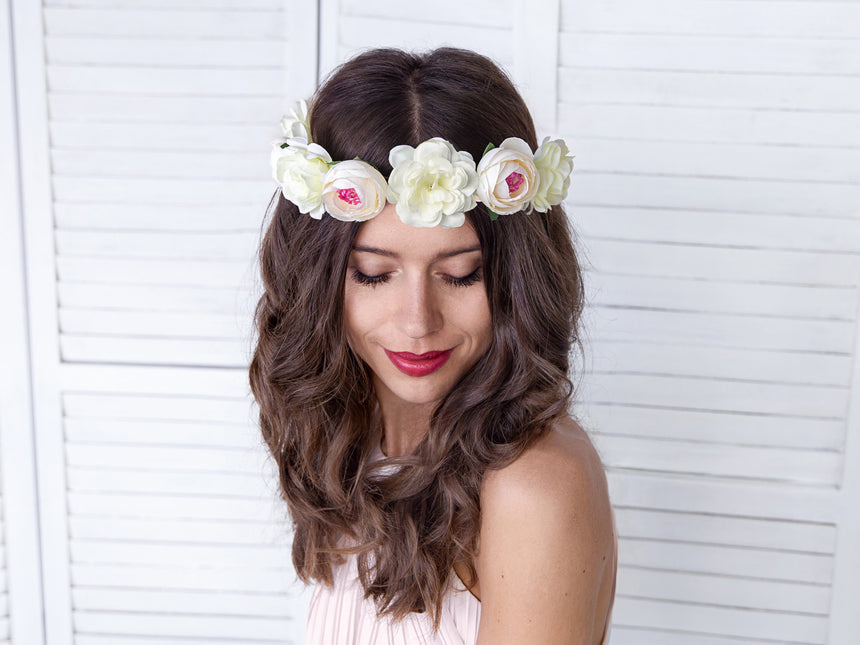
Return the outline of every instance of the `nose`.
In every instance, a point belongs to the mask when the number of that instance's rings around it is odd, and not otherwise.
[[[425,337],[441,329],[443,325],[443,318],[437,297],[432,286],[427,278],[422,276],[417,278],[409,283],[407,290],[402,299],[399,315],[401,329],[408,337],[417,339]]]

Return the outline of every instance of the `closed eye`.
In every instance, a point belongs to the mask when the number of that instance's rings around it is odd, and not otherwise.
[[[481,274],[481,269],[480,267],[469,275],[462,277],[444,276],[445,282],[453,286],[464,286],[462,287],[470,286],[480,281],[482,277]]]
[[[482,280],[481,267],[479,267],[469,275],[461,277],[457,277],[445,275],[443,279],[448,285],[458,287],[468,287]],[[352,277],[355,282],[362,285],[375,286],[385,283],[389,280],[389,274],[385,273],[373,276],[367,275],[355,269],[352,272]]]

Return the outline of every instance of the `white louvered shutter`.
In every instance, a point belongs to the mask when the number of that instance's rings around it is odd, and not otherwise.
[[[25,214],[28,235],[42,242],[28,249],[28,265],[41,268],[32,286],[35,396],[42,413],[37,423],[46,589],[46,620],[49,644],[124,645],[233,642],[302,643],[307,598],[291,567],[286,509],[278,497],[276,471],[263,448],[247,377],[251,348],[251,316],[259,291],[255,254],[266,208],[275,188],[268,165],[271,141],[281,137],[279,119],[293,99],[307,92],[307,71],[293,63],[293,47],[317,29],[315,4],[275,0],[77,1],[47,0],[43,6],[17,4],[16,46],[39,76],[26,82],[27,101],[43,110],[44,141],[38,141],[38,114],[25,116],[21,130],[44,160],[24,176],[25,194],[49,196],[39,209],[30,204]]]
[[[851,3],[623,1],[593,2],[566,0],[562,5],[559,81],[559,128],[577,151],[570,211],[588,251],[590,369],[582,393],[590,431],[607,464],[618,521],[621,561],[613,633],[613,645],[731,645],[759,643],[856,644],[860,537],[858,530],[860,442],[856,405],[851,417],[852,378],[857,369],[858,282],[860,278],[860,86],[858,82],[860,7]]]
[[[32,395],[27,337],[26,282],[22,228],[21,157],[18,144],[17,117],[18,113],[11,11],[7,3],[0,8],[0,304],[0,443],[0,645],[37,645],[44,641],[42,589],[35,468],[36,460],[33,446]]]
[[[357,48],[389,44],[422,49],[450,43],[487,53],[515,75],[536,117],[539,135],[564,135],[577,157],[568,207],[586,266],[589,301],[586,316],[589,361],[580,391],[581,411],[607,466],[620,537],[621,560],[612,645],[744,645],[770,643],[853,645],[860,630],[860,397],[857,393],[860,102],[857,3],[707,0],[435,3],[341,0],[312,2],[260,0],[52,0],[43,4],[12,0],[30,343],[47,643],[55,645],[303,642],[306,593],[301,594],[289,562],[289,534],[271,463],[265,459],[247,386],[251,309],[258,294],[254,253],[272,186],[267,155],[283,109],[312,91],[316,79]]]
[[[442,45],[466,46],[488,54],[514,74],[535,114],[539,137],[562,134],[574,149],[576,167],[568,205],[587,272],[586,363],[578,407],[606,463],[618,519],[621,563],[612,642],[616,645],[736,645],[768,642],[850,644],[856,636],[860,538],[856,508],[860,507],[860,430],[849,415],[856,350],[858,266],[858,138],[856,62],[857,9],[828,3],[622,2],[449,3],[421,8],[400,2],[322,2],[320,55],[322,73],[364,47],[388,45],[420,50]]]

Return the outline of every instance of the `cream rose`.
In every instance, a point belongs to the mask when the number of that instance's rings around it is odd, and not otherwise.
[[[477,191],[479,199],[491,210],[501,215],[518,212],[530,201],[537,191],[540,179],[533,160],[533,154],[528,144],[520,138],[512,137],[504,140],[498,148],[491,149],[484,154],[477,167],[479,178]]]
[[[326,211],[333,217],[342,221],[364,221],[378,215],[386,205],[387,185],[384,176],[371,165],[361,160],[348,160],[336,164],[330,168],[325,176],[322,188],[322,200]]]
[[[460,227],[465,221],[465,212],[474,208],[476,204],[475,191],[479,182],[474,161],[468,152],[458,151],[446,140],[436,137],[419,144],[417,148],[407,145],[397,146],[390,151],[389,160],[393,169],[388,181],[388,201],[396,204],[396,211],[402,221],[413,226],[424,227],[440,226],[444,228]]]
[[[311,139],[308,114],[308,105],[305,100],[301,100],[292,108],[289,114],[283,116],[280,125],[286,139],[304,137],[309,143]]]
[[[561,203],[566,196],[570,185],[570,177],[573,166],[573,159],[564,141],[560,139],[552,140],[546,137],[535,154],[534,160],[540,179],[538,190],[531,202],[535,210],[545,213],[550,207]]]
[[[285,198],[298,206],[300,212],[304,214],[308,213],[316,219],[320,219],[325,211],[322,201],[322,192],[323,182],[332,160],[327,151],[317,144],[309,143],[303,138],[292,138],[287,140],[288,146],[282,149],[280,141],[274,144],[271,156],[271,162],[274,178],[280,185]]]

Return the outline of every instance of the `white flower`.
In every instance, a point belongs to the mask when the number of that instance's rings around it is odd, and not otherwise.
[[[333,217],[342,221],[364,221],[378,215],[386,205],[387,184],[385,178],[376,168],[361,160],[348,160],[336,164],[327,171],[322,188],[322,200],[326,211]]]
[[[317,144],[307,142],[305,138],[292,138],[287,140],[288,146],[281,149],[281,142],[275,142],[272,149],[271,162],[274,179],[280,184],[284,197],[296,205],[301,213],[309,214],[316,219],[321,219],[324,209],[322,201],[322,192],[323,182],[332,160],[327,151]]]
[[[308,117],[308,103],[304,100],[300,100],[291,110],[289,114],[283,116],[280,124],[285,138],[305,138],[309,143],[311,140],[310,129]]]
[[[424,227],[440,226],[444,228],[460,227],[465,221],[465,212],[474,208],[476,204],[475,192],[478,181],[474,160],[468,152],[458,151],[446,140],[436,137],[419,144],[416,149],[408,145],[397,146],[390,151],[389,160],[393,169],[388,181],[389,188],[388,201],[396,204],[396,211],[402,221],[413,226]]]
[[[498,148],[491,149],[484,154],[477,167],[477,171],[480,179],[477,191],[480,199],[491,210],[501,215],[518,212],[532,199],[538,189],[540,179],[533,158],[533,154],[528,144],[520,138],[512,137],[504,140]]]
[[[569,154],[569,150],[562,139],[550,140],[547,136],[535,154],[534,162],[539,174],[540,179],[539,188],[531,203],[535,210],[546,212],[550,207],[561,203],[566,196],[570,185],[570,177],[573,167],[573,159]]]

